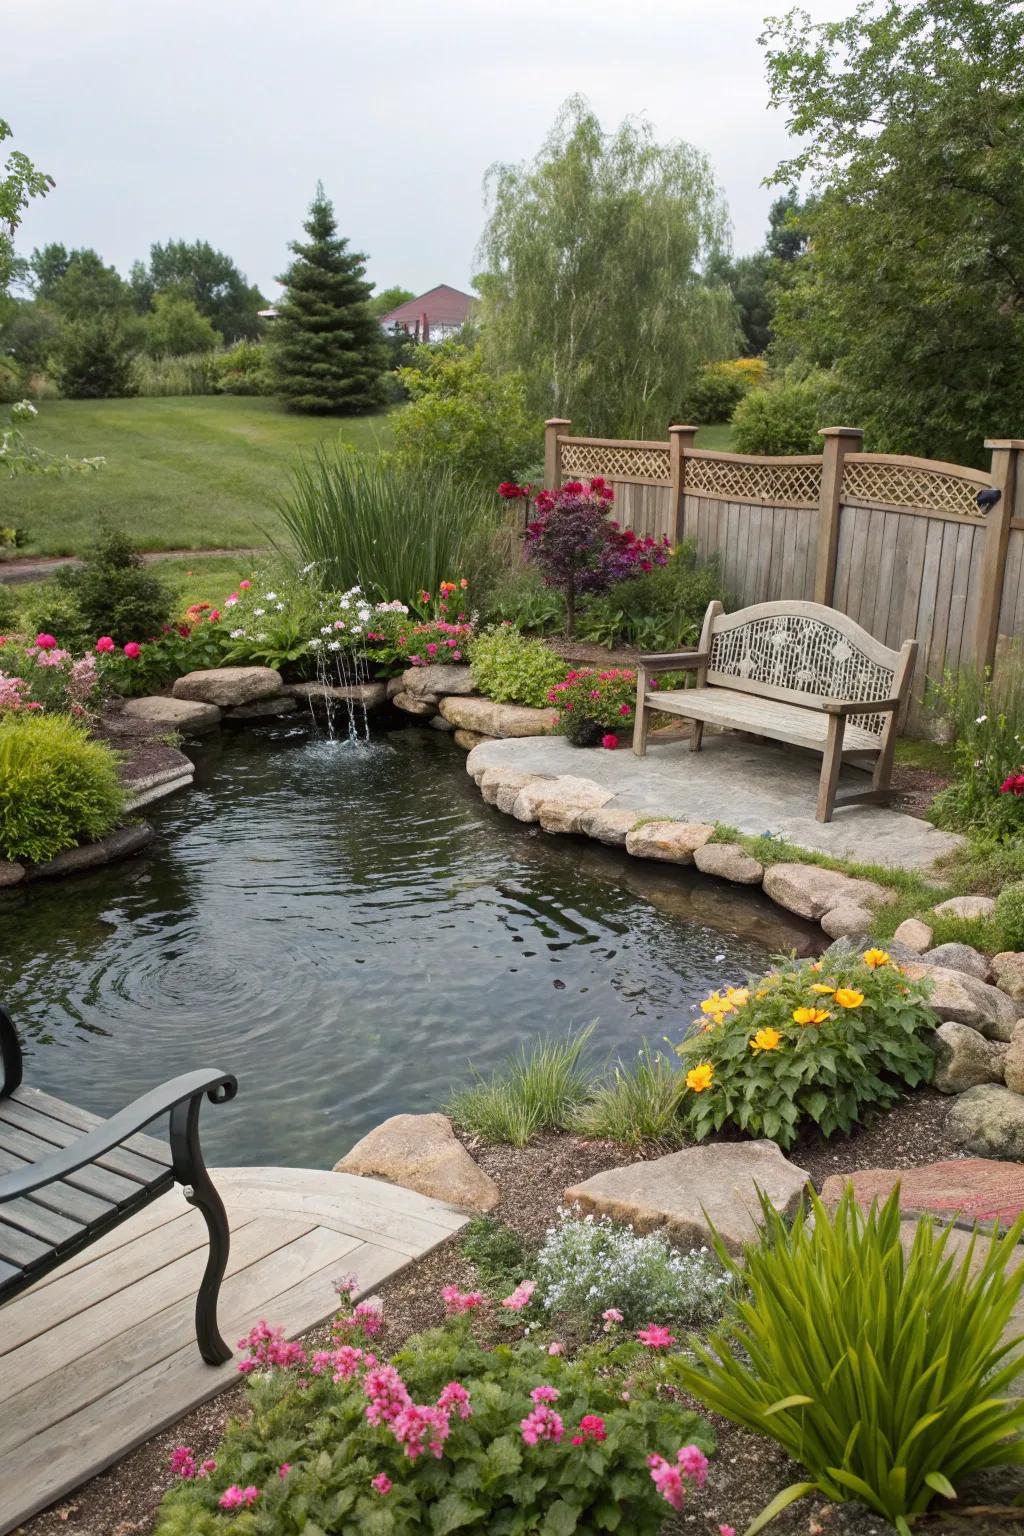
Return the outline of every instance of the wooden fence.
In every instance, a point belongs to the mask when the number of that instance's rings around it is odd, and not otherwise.
[[[605,477],[616,489],[615,516],[626,527],[675,542],[692,537],[701,558],[717,557],[731,601],[737,606],[781,598],[809,599],[837,607],[890,647],[913,635],[921,644],[908,723],[920,726],[927,678],[969,661],[993,666],[1001,640],[1024,634],[1024,439],[989,440],[990,471],[910,457],[863,453],[860,429],[825,428],[820,456],[762,457],[696,449],[694,426],[671,426],[667,442],[650,442],[572,437],[565,419],[546,423],[545,484],[555,486],[570,478]]]

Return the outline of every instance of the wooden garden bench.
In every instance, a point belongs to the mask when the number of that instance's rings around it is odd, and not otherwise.
[[[846,615],[805,600],[762,603],[727,614],[719,601],[708,605],[697,651],[639,657],[633,752],[645,756],[651,711],[675,714],[693,721],[690,749],[700,751],[705,722],[792,744],[823,753],[816,812],[818,821],[830,821],[834,806],[888,798],[897,730],[908,699],[918,642],[906,639],[898,652],[883,646]],[[843,759],[864,759],[872,768],[872,789],[835,798]],[[680,670],[695,672],[695,687],[663,690],[648,685],[651,673]]]
[[[237,1094],[236,1078],[214,1070],[198,1070],[176,1077],[106,1120],[22,1084],[22,1049],[10,1014],[0,1005],[0,1063],[4,1072],[0,1092],[0,1306],[170,1189],[175,1182],[185,1186],[185,1198],[202,1212],[209,1234],[209,1254],[196,1305],[196,1334],[203,1360],[215,1366],[232,1356],[217,1327],[217,1300],[229,1253],[229,1230],[224,1207],[206,1169],[199,1144],[198,1117],[204,1095],[214,1103],[226,1103]],[[154,1119],[169,1113],[169,1144],[138,1132]]]

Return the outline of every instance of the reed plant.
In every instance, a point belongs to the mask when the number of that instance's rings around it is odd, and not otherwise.
[[[218,394],[221,388],[217,357],[214,352],[200,352],[178,356],[151,357],[140,355],[133,361],[133,380],[136,394],[146,397],[204,396]]]
[[[587,1137],[612,1140],[629,1147],[648,1145],[674,1149],[688,1139],[680,1115],[680,1103],[686,1092],[685,1074],[681,1071],[678,1062],[652,1050],[646,1041],[631,1065],[617,1059],[606,1079],[593,1084],[588,1101],[580,1107],[574,1118],[574,1128]]]
[[[444,1110],[461,1131],[522,1148],[538,1131],[567,1129],[574,1110],[586,1100],[591,1090],[591,1075],[580,1061],[593,1030],[593,1025],[560,1039],[542,1040],[510,1057],[500,1070],[486,1078],[475,1072],[472,1085],[454,1094]]]

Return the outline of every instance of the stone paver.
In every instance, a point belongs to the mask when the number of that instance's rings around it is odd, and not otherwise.
[[[404,1114],[391,1117],[364,1136],[335,1166],[334,1171],[380,1178],[465,1209],[489,1212],[499,1203],[500,1193],[497,1185],[476,1163],[454,1133],[450,1120],[440,1113]]]
[[[150,696],[127,700],[124,704],[122,713],[132,718],[144,720],[165,731],[177,730],[191,735],[203,733],[218,728],[223,714],[217,705],[193,700],[162,696]]]
[[[796,1213],[809,1178],[806,1172],[788,1161],[773,1141],[755,1140],[746,1142],[710,1144],[691,1148],[653,1160],[607,1170],[565,1190],[564,1201],[591,1213],[630,1223],[639,1232],[662,1230],[674,1242],[687,1249],[705,1245],[710,1237],[710,1221],[730,1252],[737,1253],[757,1235],[760,1212],[758,1189],[762,1190],[777,1209],[791,1216]]]
[[[751,743],[737,736],[707,734],[700,754],[691,754],[685,741],[652,745],[645,759],[638,759],[627,748],[614,751],[575,749],[562,737],[534,737],[485,743],[476,749],[478,768],[499,764],[551,775],[568,773],[587,776],[613,791],[608,810],[634,810],[636,817],[671,817],[690,822],[719,822],[751,835],[769,832],[805,848],[859,861],[926,870],[938,856],[959,846],[963,840],[914,817],[882,807],[867,805],[838,808],[831,823],[818,823],[814,817],[820,759],[783,750],[772,743]],[[866,784],[865,776],[848,769],[850,787]]]
[[[837,1204],[848,1183],[852,1183],[857,1202],[867,1209],[873,1200],[884,1201],[898,1182],[900,1186],[900,1211],[907,1216],[932,1215],[969,1223],[998,1221],[1004,1226],[1012,1222],[1024,1209],[1024,1169],[1008,1162],[985,1158],[945,1159],[909,1169],[872,1168],[859,1170],[850,1175],[833,1175],[826,1180],[822,1189],[822,1199],[829,1207]]]
[[[282,694],[283,684],[280,672],[273,668],[258,666],[244,667],[226,667],[197,670],[177,679],[171,688],[174,698],[204,702],[222,707],[245,704]]]

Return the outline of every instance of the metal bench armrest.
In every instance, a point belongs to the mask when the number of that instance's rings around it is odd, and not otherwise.
[[[18,1035],[9,1012],[0,1004],[0,1067],[2,1071],[0,1082],[0,1098],[13,1094],[22,1082],[22,1053]]]
[[[649,672],[672,670],[694,670],[708,663],[709,653],[688,652],[641,655],[638,661],[639,666]]]
[[[214,1103],[228,1102],[236,1096],[237,1082],[234,1076],[215,1070],[197,1070],[179,1076],[140,1097],[108,1119],[43,1160],[0,1176],[0,1204],[62,1179],[117,1147],[160,1115],[173,1111],[180,1105],[201,1101],[204,1095]],[[175,1150],[172,1126],[172,1155]]]
[[[837,716],[866,715],[893,712],[900,709],[904,701],[898,697],[884,700],[870,700],[848,701],[826,700],[819,707],[827,714]]]

